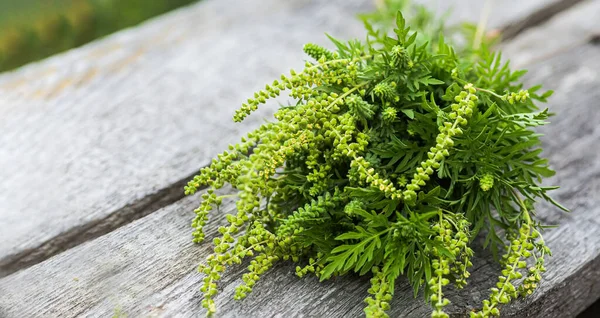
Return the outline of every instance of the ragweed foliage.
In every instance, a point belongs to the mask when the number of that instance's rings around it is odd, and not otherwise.
[[[542,239],[532,205],[539,198],[555,203],[546,193],[554,188],[540,185],[542,178],[553,175],[541,153],[539,135],[532,128],[546,123],[548,110],[538,111],[535,102],[543,102],[551,93],[538,94],[540,87],[524,89],[519,81],[524,71],[513,72],[498,53],[491,52],[485,44],[476,50],[452,46],[439,34],[418,33],[407,26],[402,14],[398,13],[392,33],[379,29],[364,18],[368,40],[344,42],[332,38],[336,51],[308,43],[304,49],[310,59],[302,70],[283,75],[249,98],[234,115],[234,121],[241,121],[269,100],[287,92],[293,102],[275,112],[275,120],[264,124],[220,155],[187,185],[186,194],[193,194],[204,186],[209,186],[193,222],[195,242],[202,242],[209,211],[220,205],[224,196],[216,194],[226,184],[236,190],[237,213],[225,216],[229,224],[219,228],[220,236],[213,239],[214,251],[199,269],[204,274],[203,305],[210,315],[216,311],[214,297],[218,290],[217,284],[226,267],[251,258],[243,283],[236,290],[235,299],[244,298],[276,261],[289,260],[298,263],[297,276],[313,274],[322,280],[352,272],[373,275],[364,313],[370,317],[385,317],[394,293],[395,282],[400,275],[406,276],[417,294],[421,289],[432,306],[432,317],[449,317],[443,310],[450,302],[443,292],[450,283],[461,289],[466,285],[473,255],[470,243],[479,232],[485,233],[487,245],[495,253],[502,249],[508,251],[501,259],[504,269],[498,283],[474,317],[499,315],[499,305],[533,292],[542,277],[544,256],[551,254]],[[419,25],[417,30],[432,30]]]

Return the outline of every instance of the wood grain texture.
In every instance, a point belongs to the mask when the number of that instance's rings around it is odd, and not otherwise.
[[[502,30],[502,40],[509,40],[519,35],[529,29],[545,23],[554,16],[578,4],[588,0],[558,0],[550,3],[539,10],[533,12],[523,19],[515,23],[505,26]]]
[[[600,22],[597,17],[600,17],[600,0],[590,0],[582,2],[547,21],[544,25],[528,29],[512,40],[503,45],[503,52],[512,57],[512,61],[516,66],[524,67],[530,64],[540,62],[562,53],[591,40],[595,36],[600,36]]]
[[[138,213],[150,213],[158,208],[156,202],[169,203],[184,196],[180,180],[188,178],[244,133],[262,122],[264,117],[257,115],[236,126],[231,120],[234,110],[266,82],[292,67],[302,66],[302,45],[308,41],[325,42],[324,30],[343,38],[362,35],[362,25],[352,17],[355,13],[369,10],[372,4],[367,0],[338,1],[268,1],[230,1],[204,1],[195,6],[180,10],[134,29],[125,31],[98,42],[0,77],[0,165],[2,172],[0,189],[0,276],[41,257],[53,254],[99,230],[97,223],[117,227]],[[265,117],[277,107],[267,107],[261,114]]]
[[[108,316],[117,311],[132,317],[202,317],[200,286],[202,277],[194,269],[209,252],[210,243],[191,245],[189,223],[198,197],[191,197],[178,202],[95,240],[88,242],[30,268],[0,280],[0,316],[11,317],[80,316],[87,317]],[[548,271],[539,290],[532,297],[512,304],[503,310],[505,316],[524,317],[573,317],[596,299],[600,292],[600,222],[600,154],[596,145],[600,140],[600,112],[596,111],[600,105],[600,58],[600,46],[585,45],[574,48],[560,55],[532,66],[527,83],[542,83],[557,92],[549,104],[551,111],[559,113],[544,130],[545,153],[558,173],[547,183],[562,185],[553,195],[571,209],[570,215],[544,204],[538,205],[539,216],[548,224],[560,224],[559,228],[546,232],[545,238],[555,255],[547,260]],[[314,278],[299,279],[293,275],[294,264],[282,263],[263,277],[246,300],[238,302],[232,300],[235,286],[240,283],[242,266],[229,270],[220,286],[221,292],[217,299],[220,317],[356,317],[362,314],[363,302],[369,283],[367,277],[347,276],[320,283]],[[475,261],[469,284],[465,290],[448,292],[448,296],[453,302],[449,310],[457,316],[463,316],[478,306],[494,283],[499,271],[483,252]],[[421,298],[413,299],[411,288],[403,281],[399,281],[390,316],[395,317],[428,317],[431,311]],[[207,242],[214,236],[218,222],[207,227]],[[227,203],[220,213],[225,213],[233,207]]]
[[[99,236],[181,198],[182,183],[214,156],[244,133],[259,124],[275,107],[268,108],[239,125],[231,125],[230,116],[243,100],[267,81],[292,67],[300,66],[303,56],[301,49],[305,42],[325,42],[324,31],[343,38],[362,36],[362,28],[352,15],[372,9],[373,0],[250,0],[207,0],[172,13],[133,29],[124,31],[92,44],[0,76],[0,168],[0,242],[0,277],[43,260],[61,251]],[[527,16],[530,12],[558,0],[495,1],[490,21],[492,27]],[[484,1],[474,0],[464,1],[420,0],[431,7],[440,9],[455,8],[451,21],[477,20]]]
[[[527,19],[536,12],[544,12],[547,8],[556,6],[563,2],[580,1],[578,0],[530,0],[526,1],[516,0],[455,0],[451,1],[445,0],[415,0],[414,2],[426,5],[429,8],[439,14],[449,14],[449,24],[456,24],[464,22],[478,23],[485,14],[486,2],[489,2],[489,15],[487,15],[486,24],[487,28],[505,29],[510,25],[528,25]],[[548,15],[541,14],[541,20]]]

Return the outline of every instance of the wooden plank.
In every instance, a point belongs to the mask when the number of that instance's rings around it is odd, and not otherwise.
[[[132,316],[195,316],[202,313],[200,287],[202,276],[194,271],[210,248],[210,242],[195,246],[190,243],[190,222],[197,198],[187,198],[135,222],[32,267],[0,280],[0,316],[12,317],[65,316],[107,316],[116,311]],[[599,107],[600,63],[600,46],[584,45],[532,66],[527,82],[541,82],[557,92],[549,105],[552,111],[559,113],[544,130],[545,152],[558,174],[547,183],[562,185],[553,195],[574,212],[567,214],[543,204],[538,207],[539,214],[548,224],[560,223],[560,227],[545,233],[545,240],[555,253],[547,262],[548,271],[539,290],[531,297],[513,304],[503,311],[509,316],[572,317],[596,299],[600,291],[600,222],[600,198],[596,195],[600,190],[600,155],[596,146],[600,139],[600,113],[595,110]],[[245,301],[239,303],[231,300],[235,286],[239,283],[243,266],[230,270],[221,285],[222,291],[217,299],[222,317],[311,316],[353,317],[361,314],[369,280],[364,277],[344,277],[322,283],[313,278],[299,279],[293,275],[293,264],[282,263],[264,277]],[[498,270],[486,257],[476,259],[469,287],[461,291],[448,293],[454,303],[450,310],[461,315],[478,306],[493,284]],[[421,299],[413,299],[410,287],[400,281],[393,303],[391,317],[428,317],[430,310]],[[212,223],[207,230],[208,242],[215,234],[216,224]],[[221,212],[228,212],[230,204]]]
[[[0,166],[2,170],[0,191],[0,276],[37,261],[79,242],[106,232],[182,197],[182,180],[186,180],[241,135],[262,122],[262,116],[254,116],[242,124],[234,125],[231,120],[234,110],[257,89],[289,68],[302,66],[302,46],[308,41],[327,42],[324,30],[342,38],[363,35],[362,25],[352,17],[355,13],[370,10],[372,2],[365,0],[323,2],[313,1],[240,1],[206,1],[160,18],[137,28],[122,32],[101,41],[5,75],[0,76]],[[276,108],[272,107],[262,112],[264,117]]]
[[[6,317],[56,315],[73,316],[82,315],[107,316],[117,309],[131,316],[155,314],[161,316],[176,314],[191,316],[199,312],[200,296],[198,289],[202,277],[193,270],[210,248],[208,244],[194,246],[190,243],[188,223],[197,198],[189,198],[109,234],[0,281],[0,310]],[[549,271],[540,291],[526,302],[514,304],[510,311],[520,317],[525,311],[540,317],[567,317],[584,308],[598,292],[598,254],[600,250],[600,238],[596,233],[600,225],[596,221],[600,213],[598,198],[593,195],[600,190],[600,156],[593,145],[600,140],[600,131],[594,124],[600,117],[594,110],[598,105],[598,92],[594,90],[600,79],[589,75],[600,70],[600,62],[595,59],[600,49],[595,47],[587,47],[570,52],[546,64],[535,67],[531,81],[542,81],[559,92],[552,100],[552,110],[561,114],[546,131],[548,135],[544,140],[552,163],[559,172],[551,182],[561,184],[563,188],[557,192],[557,197],[574,210],[570,215],[553,210],[541,212],[550,224],[560,221],[560,228],[547,233],[546,240],[556,253],[548,262]],[[320,284],[314,279],[298,279],[293,276],[293,266],[283,265],[264,277],[248,300],[240,303],[229,302],[235,284],[239,283],[239,268],[228,273],[219,302],[223,316],[253,317],[270,316],[276,310],[279,315],[312,316],[323,314],[338,317],[359,315],[368,282],[365,278],[347,277]],[[479,258],[469,288],[451,297],[458,305],[476,306],[495,276],[495,268]],[[425,315],[428,310],[419,299],[411,300],[409,286],[402,285],[396,294],[393,315]],[[547,68],[564,75],[560,77],[547,77]],[[208,237],[215,236],[214,227],[210,227]]]
[[[505,26],[501,31],[503,40],[507,40],[512,39],[527,30],[531,28],[545,23],[554,16],[578,4],[588,0],[560,0],[558,1],[554,1],[540,9],[533,12],[526,17],[517,22]]]
[[[240,103],[268,80],[301,63],[303,44],[310,41],[325,42],[324,31],[346,38],[363,34],[360,24],[350,17],[357,12],[371,10],[373,0],[225,1],[205,0],[198,4],[159,18],[140,27],[122,32],[92,44],[0,76],[0,166],[2,170],[0,191],[0,277],[38,262],[61,251],[103,234],[181,198],[183,183],[222,149],[263,120],[260,115],[249,118],[244,124],[232,125],[229,118]],[[532,0],[522,4],[519,0],[496,2],[490,22],[493,27],[523,17],[535,9],[559,0]],[[456,7],[454,20],[465,18],[477,21],[483,2],[478,0],[460,1],[420,0],[438,8]],[[263,116],[273,111],[272,107],[261,112]]]
[[[528,28],[530,21],[528,21],[535,12],[541,12],[538,19],[543,21],[550,13],[547,8],[560,7],[567,10],[568,4],[581,0],[535,0],[531,1],[511,0],[493,0],[463,1],[457,0],[453,1],[441,0],[422,0],[414,2],[424,3],[423,4],[441,14],[448,12],[450,13],[449,20],[450,24],[455,24],[465,22],[478,23],[487,10],[489,11],[486,22],[488,28],[506,29],[504,28],[511,25],[522,25],[524,30]]]
[[[507,55],[512,57],[512,61],[516,66],[521,66],[542,61],[552,57],[563,53],[568,50],[585,42],[592,40],[594,36],[600,36],[600,23],[597,18],[600,17],[600,0],[592,0],[583,2],[553,18],[540,27],[535,27],[525,31],[517,37],[504,45],[502,49]]]

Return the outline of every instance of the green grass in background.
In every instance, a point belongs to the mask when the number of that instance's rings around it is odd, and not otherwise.
[[[69,0],[50,0],[46,1],[36,0],[0,0],[0,28],[20,26],[26,27],[35,23],[35,19],[41,16],[46,15],[58,14],[67,10],[73,1]]]
[[[0,71],[6,71],[22,65],[81,45],[124,28],[132,26],[152,17],[193,2],[198,0],[0,0]]]

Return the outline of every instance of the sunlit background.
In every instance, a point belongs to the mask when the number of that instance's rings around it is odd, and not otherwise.
[[[149,18],[196,1],[197,0],[0,0],[0,72],[10,70],[22,65],[83,44],[121,29],[135,25]]]

